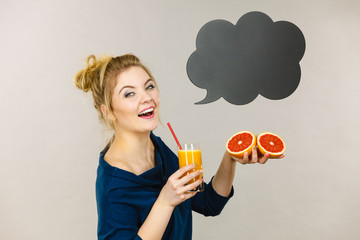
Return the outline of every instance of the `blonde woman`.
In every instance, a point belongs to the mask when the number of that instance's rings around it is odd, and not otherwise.
[[[75,85],[86,92],[91,91],[93,96],[94,105],[103,121],[114,129],[114,137],[100,154],[96,185],[96,196],[98,212],[98,239],[174,239],[192,239],[192,210],[209,217],[218,215],[233,194],[232,184],[237,160],[243,164],[259,162],[264,164],[267,160],[267,156],[258,157],[254,148],[251,160],[246,156],[242,159],[233,159],[226,152],[214,177],[206,184],[204,192],[188,192],[192,189],[200,185],[203,178],[189,185],[185,185],[189,180],[201,174],[200,170],[184,176],[182,175],[196,166],[190,165],[179,169],[177,156],[172,152],[160,138],[154,135],[152,131],[158,126],[160,97],[156,82],[150,72],[135,55],[128,54],[123,56],[113,57],[102,57],[98,59],[94,56],[88,56],[86,68],[78,72],[75,78]]]

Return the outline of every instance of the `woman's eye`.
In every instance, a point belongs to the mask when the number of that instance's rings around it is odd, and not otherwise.
[[[146,88],[147,90],[155,88],[156,87],[152,84],[148,85]]]
[[[125,97],[126,98],[134,95],[134,92],[130,92],[128,93],[127,93],[124,95]]]

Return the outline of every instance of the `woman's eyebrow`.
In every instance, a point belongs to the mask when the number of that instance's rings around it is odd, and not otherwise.
[[[119,95],[123,89],[128,88],[136,88],[134,86],[130,85],[125,85],[127,86],[123,86],[119,91]],[[148,82],[153,81],[150,77],[144,84],[144,86],[148,84]]]
[[[128,88],[134,88],[136,87],[129,85],[125,85],[127,86],[124,86],[120,89],[118,93],[120,94],[123,90],[123,89]]]
[[[150,77],[145,83],[144,85],[146,85],[148,82],[153,81]]]

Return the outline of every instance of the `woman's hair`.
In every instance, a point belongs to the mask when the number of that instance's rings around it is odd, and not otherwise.
[[[76,75],[74,81],[76,87],[86,92],[91,91],[94,102],[94,106],[98,112],[99,118],[103,120],[105,124],[109,126],[113,129],[115,129],[115,124],[104,115],[101,110],[101,105],[105,105],[108,112],[113,113],[113,110],[111,102],[113,91],[116,85],[116,77],[122,72],[133,66],[140,67],[145,70],[152,80],[155,81],[149,70],[141,62],[135,55],[129,54],[118,56],[119,57],[103,56],[97,59],[94,55],[90,55],[87,59],[87,64],[86,68],[79,71]]]

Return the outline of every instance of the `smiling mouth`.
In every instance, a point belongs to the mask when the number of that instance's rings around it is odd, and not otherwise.
[[[142,118],[148,119],[153,117],[154,115],[154,107],[149,107],[151,108],[148,108],[139,113],[138,116]]]

